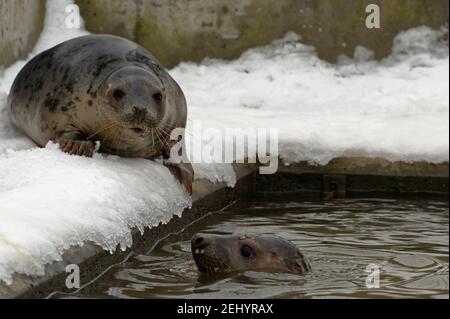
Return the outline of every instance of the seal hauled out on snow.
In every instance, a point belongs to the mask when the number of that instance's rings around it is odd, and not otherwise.
[[[199,271],[203,273],[214,274],[222,274],[247,270],[274,272],[282,272],[302,274],[311,270],[309,263],[305,257],[295,245],[284,238],[272,235],[239,235],[237,234],[229,235],[195,234],[191,240],[191,248],[193,257]]]
[[[136,44],[123,38],[107,35],[90,35],[71,39],[41,53],[28,62],[17,76],[12,86],[8,99],[11,117],[14,124],[40,146],[45,146],[49,140],[58,143],[63,151],[72,154],[92,156],[96,140],[101,142],[99,151],[126,157],[139,157],[151,159],[162,156],[167,160],[170,155],[170,149],[177,141],[170,141],[170,132],[175,128],[186,128],[187,110],[185,98],[181,89],[160,64],[148,51]],[[181,182],[189,193],[192,193],[193,170],[190,163],[182,162],[178,164],[165,162],[168,167]]]

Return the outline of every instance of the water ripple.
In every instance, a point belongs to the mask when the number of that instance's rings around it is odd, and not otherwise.
[[[192,226],[183,234],[169,238],[160,244],[150,256],[138,256],[94,284],[89,291],[81,292],[87,297],[146,298],[366,298],[448,298],[449,280],[448,268],[449,218],[448,202],[435,200],[425,201],[382,199],[346,199],[326,202],[316,201],[307,202],[253,201],[246,207],[233,208],[222,214],[215,215],[201,224]],[[191,258],[189,240],[192,234],[199,231],[218,234],[238,232],[277,234],[294,242],[309,257],[313,270],[310,274],[302,275],[256,272],[249,271],[220,278],[210,278],[199,275]],[[380,272],[380,288],[368,289],[365,284],[367,276],[366,267],[370,264],[378,264]]]

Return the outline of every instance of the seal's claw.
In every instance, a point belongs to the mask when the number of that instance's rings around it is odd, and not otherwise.
[[[94,148],[95,147],[93,142],[89,140],[88,141],[78,140],[63,139],[59,141],[60,149],[64,152],[73,155],[75,155],[91,157],[93,156]]]
[[[180,164],[165,163],[165,165],[171,172],[179,181],[183,186],[188,195],[191,196],[192,194],[192,187],[194,175],[193,166],[189,163],[178,163]]]

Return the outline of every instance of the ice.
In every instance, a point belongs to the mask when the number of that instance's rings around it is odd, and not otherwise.
[[[137,226],[141,231],[146,227],[156,226],[160,223],[166,223],[175,215],[181,215],[183,209],[191,204],[190,200],[166,168],[159,163],[143,159],[125,159],[114,156],[95,155],[93,159],[66,155],[60,151],[58,145],[50,145],[46,148],[7,152],[0,160],[0,279],[11,283],[11,273],[16,272],[37,275],[43,274],[45,264],[60,259],[64,250],[72,246],[82,246],[84,242],[91,241],[112,252],[120,245],[121,249],[131,246],[132,241],[130,229]]]
[[[195,173],[195,179],[204,179],[208,180],[212,182],[223,182],[229,187],[234,187],[236,183],[236,175],[233,168],[231,164],[225,163],[208,163],[210,164],[202,163],[192,163]]]
[[[204,128],[255,127],[279,128],[280,155],[286,163],[307,161],[313,164],[325,164],[336,156],[378,156],[393,160],[424,160],[432,162],[448,161],[449,146],[449,80],[448,31],[420,27],[403,32],[394,40],[393,53],[382,61],[374,61],[372,52],[362,47],[357,48],[353,57],[340,57],[338,64],[330,64],[318,58],[313,47],[302,44],[300,36],[289,31],[284,38],[263,47],[251,49],[234,61],[206,59],[201,63],[182,63],[170,71],[182,88],[187,98],[189,114],[188,130],[192,131],[193,121],[200,120]],[[128,159],[98,154],[91,159],[64,154],[52,142],[45,148],[39,148],[14,128],[5,107],[6,96],[17,73],[26,61],[19,61],[0,74],[0,280],[11,283],[13,272],[42,276],[46,264],[61,259],[65,249],[91,241],[112,252],[118,247],[123,249],[131,245],[131,227],[150,227],[166,222],[190,205],[190,200],[175,179],[161,163],[140,159]],[[64,7],[73,1],[49,0],[45,28],[38,43],[29,58],[41,51],[70,38],[86,34],[83,30],[64,28]],[[225,182],[231,187],[236,183],[236,177],[230,164],[194,163],[196,177]]]

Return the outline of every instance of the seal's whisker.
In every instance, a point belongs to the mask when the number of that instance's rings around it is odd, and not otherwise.
[[[160,129],[160,130],[163,134],[163,136],[170,137],[171,133],[171,132],[164,128]]]
[[[155,132],[158,140],[161,145],[165,145],[164,144],[161,139],[160,137],[159,130],[156,128]]]
[[[86,134],[85,131],[85,129],[82,124],[76,116],[73,116],[72,118],[76,127],[84,134]]]
[[[154,133],[155,135],[158,140],[157,143],[160,143],[160,140],[158,134],[158,132],[155,128]]]
[[[175,128],[171,127],[173,126],[168,124],[166,125],[165,125],[162,127],[161,128],[167,135],[167,136],[171,137],[170,136]]]
[[[100,129],[95,132],[87,137],[86,139],[89,139],[98,134],[115,126],[117,126],[117,123],[113,122],[115,123],[109,123],[109,124],[104,126]]]
[[[163,131],[161,129],[157,128],[157,132],[158,131],[161,133],[159,134],[162,140],[162,142],[163,146],[168,147],[169,147],[169,143],[164,139],[165,135]]]
[[[114,138],[114,136],[119,128],[121,127],[117,126],[113,126],[108,129],[107,133],[102,140],[101,143],[102,144],[109,139],[109,138],[112,134]],[[113,146],[114,144],[114,139],[112,144]]]
[[[121,154],[119,154],[121,150],[121,146],[124,145],[123,138],[122,140],[123,134],[123,130],[116,129],[114,133],[114,137],[115,137],[113,145],[116,145],[116,154],[119,155]]]
[[[113,136],[113,145],[117,145],[116,148],[116,154],[119,155],[119,151],[120,147],[122,144],[121,137],[121,133],[120,136],[117,133],[121,131],[116,128],[114,131]]]
[[[119,149],[120,149],[121,146],[124,145],[123,138],[122,139],[124,131],[123,130],[119,130],[118,143],[119,141],[119,147],[116,148]]]
[[[153,129],[154,128],[151,128],[152,142],[153,150],[155,147],[154,134]]]

